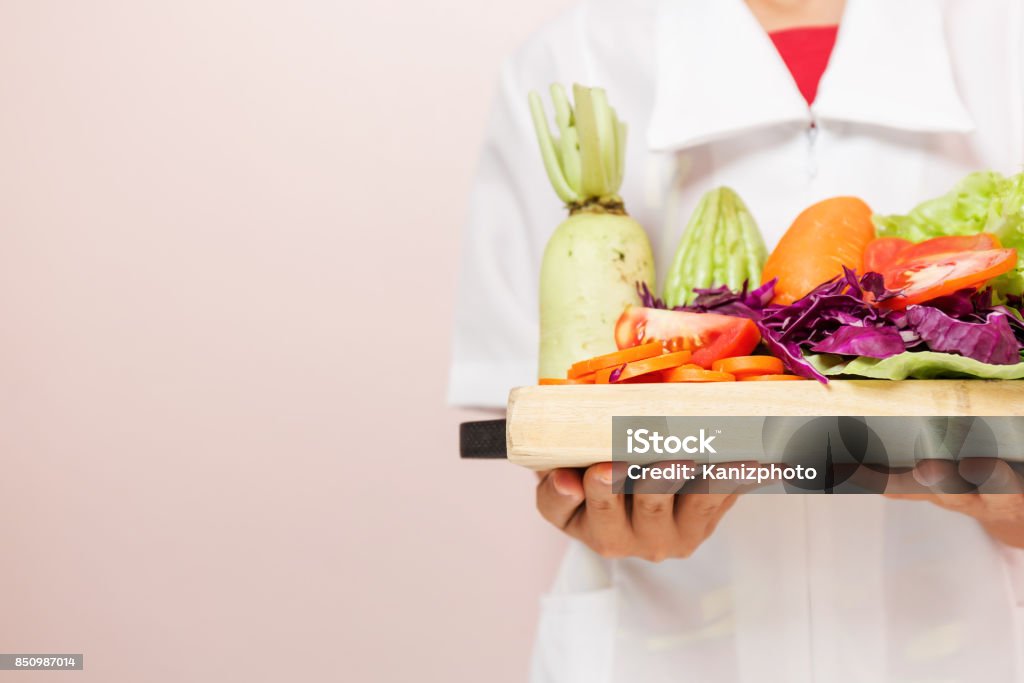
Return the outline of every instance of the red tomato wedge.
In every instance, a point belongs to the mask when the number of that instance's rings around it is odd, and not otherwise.
[[[939,237],[912,244],[906,251],[900,254],[900,260],[906,260],[924,257],[942,255],[951,255],[966,251],[979,251],[1003,248],[996,235],[988,233],[978,233],[973,235]]]
[[[619,383],[640,378],[642,376],[677,367],[690,361],[692,354],[688,351],[680,351],[626,364],[622,366],[605,369],[597,372],[595,378],[597,384]],[[660,381],[660,377],[652,377],[653,381]],[[617,372],[618,373],[613,383],[612,378]]]
[[[772,356],[743,356],[739,357],[721,359],[713,363],[712,370],[731,374],[738,378],[753,375],[770,375],[781,374],[785,371],[781,360]]]
[[[760,334],[754,322],[748,319],[709,313],[696,313],[636,307],[630,307],[625,310],[615,327],[615,338],[618,348],[624,349],[660,340],[667,351],[692,350],[692,363],[709,370],[715,360],[728,357],[749,355],[760,341]]]
[[[662,381],[669,383],[696,383],[719,382],[731,382],[737,379],[734,375],[724,372],[706,370],[702,368],[683,367],[672,370],[665,371],[662,375]]]
[[[1002,247],[997,237],[989,233],[978,233],[973,235],[939,237],[916,243],[900,238],[886,237],[875,239],[868,244],[864,253],[864,272],[875,272],[884,273],[898,263],[924,257],[958,254],[962,252],[998,249]]]
[[[884,237],[873,240],[866,246],[863,257],[863,273],[874,272],[883,273],[898,257],[902,252],[913,245],[911,241],[900,238]]]
[[[624,364],[657,356],[663,354],[663,348],[659,341],[633,347],[575,363],[568,371],[568,378],[578,378],[607,368],[619,366]]]
[[[883,273],[885,285],[890,290],[899,291],[901,295],[882,302],[883,308],[902,309],[908,306],[951,294],[962,289],[981,286],[989,280],[1013,269],[1017,262],[1016,249],[989,249],[978,251],[964,251],[953,253],[942,253],[910,259],[900,258]]]

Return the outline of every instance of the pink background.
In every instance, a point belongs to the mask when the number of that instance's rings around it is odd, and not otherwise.
[[[553,576],[561,541],[534,513],[531,475],[497,463],[461,463],[456,460],[456,424],[467,417],[443,406],[458,244],[466,196],[500,60],[535,27],[569,2],[378,1],[154,0],[7,0],[0,10],[0,652],[84,652],[86,673],[0,673],[0,681],[518,681],[524,679],[538,596]]]

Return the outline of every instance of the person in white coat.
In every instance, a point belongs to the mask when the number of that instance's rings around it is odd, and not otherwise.
[[[923,199],[943,193],[973,170],[1020,171],[1024,163],[1024,0],[588,0],[542,29],[507,62],[471,199],[457,312],[449,398],[457,405],[503,407],[510,387],[536,383],[539,266],[546,240],[564,216],[543,172],[526,103],[527,93],[557,82],[603,86],[631,131],[622,195],[630,213],[648,229],[660,274],[665,272],[689,213],[704,192],[721,184],[735,188],[750,206],[771,248],[802,208],[833,195],[859,195],[879,213],[903,213]],[[552,591],[543,598],[531,673],[534,681],[856,682],[889,681],[1024,681],[1024,504],[1021,497],[943,496],[925,503],[874,496],[636,496],[630,505],[609,491],[607,464],[580,471],[547,472],[537,487],[540,513],[573,538]],[[796,82],[774,37],[787,28],[838,25],[834,46],[813,96]]]

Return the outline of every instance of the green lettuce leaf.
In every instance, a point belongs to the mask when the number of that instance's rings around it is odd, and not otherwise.
[[[812,355],[805,357],[818,371],[827,376],[841,375],[890,380],[955,378],[995,379],[1009,380],[1024,379],[1024,362],[1013,365],[994,365],[953,354],[924,351],[920,352],[907,352],[884,359],[860,357],[849,360],[841,356],[826,354]]]
[[[923,202],[906,215],[875,215],[873,219],[879,236],[899,237],[916,242],[945,235],[966,235],[981,232],[988,232],[996,235],[1004,247],[1018,249],[1018,268],[991,283],[998,293],[1020,295],[1024,292],[1024,173],[1009,177],[990,171],[970,174],[945,195]]]

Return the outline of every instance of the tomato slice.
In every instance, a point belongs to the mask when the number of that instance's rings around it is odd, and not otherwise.
[[[740,377],[754,375],[768,375],[781,374],[785,371],[781,360],[772,356],[742,356],[738,357],[721,359],[713,363],[712,370],[728,373]]]
[[[671,383],[700,383],[734,381],[737,379],[734,375],[724,372],[707,370],[699,367],[695,368],[691,367],[682,367],[664,372],[662,376],[664,382]]]
[[[1002,246],[995,235],[988,233],[978,233],[973,235],[940,237],[913,244],[899,256],[900,260],[909,260],[924,257],[955,254],[966,251],[979,251],[995,249],[1001,249]]]
[[[961,252],[1000,249],[1002,246],[995,235],[988,233],[978,233],[972,235],[939,237],[916,243],[901,238],[887,237],[875,239],[867,245],[864,255],[864,272],[873,272],[886,273],[899,263],[926,257],[957,254]]]
[[[888,289],[900,292],[901,296],[894,297],[883,302],[881,306],[892,309],[902,309],[910,305],[952,294],[961,289],[981,286],[989,280],[1013,269],[1017,262],[1016,249],[989,249],[978,251],[964,251],[953,253],[941,253],[909,259],[900,258],[883,273],[885,285]]]
[[[691,358],[691,351],[679,351],[637,361],[620,366],[608,368],[597,372],[595,378],[596,384],[605,384],[612,383],[612,376],[618,372],[614,383],[624,382],[638,378],[642,376],[677,367],[689,362]],[[656,377],[654,381],[660,381],[660,377]]]
[[[760,341],[760,334],[754,322],[748,319],[709,313],[697,313],[636,307],[630,307],[625,310],[616,325],[615,336],[617,347],[624,349],[660,340],[667,351],[689,350],[693,352],[692,362],[706,369],[710,369],[715,360],[728,357],[749,355]]]
[[[911,241],[900,238],[884,237],[870,241],[865,249],[863,259],[863,269],[865,273],[870,272],[882,273],[890,267],[902,252],[914,245]]]
[[[619,366],[624,364],[657,356],[663,354],[663,348],[659,341],[633,347],[575,363],[568,371],[568,378],[575,378],[594,373],[607,368]]]

